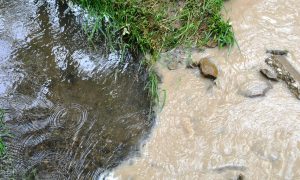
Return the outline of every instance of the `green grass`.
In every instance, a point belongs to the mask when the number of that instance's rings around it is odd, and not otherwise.
[[[208,22],[208,33],[209,31],[208,35],[207,33],[208,39],[213,39],[211,40],[216,41],[219,47],[222,47],[234,44],[235,40],[234,35],[232,30],[232,26],[230,25],[229,21],[225,21],[218,15],[214,15]]]
[[[158,85],[158,77],[156,73],[152,70],[150,71],[149,72],[149,80],[146,86],[146,87],[149,91],[149,94],[151,98],[154,102],[159,103]]]
[[[6,146],[2,137],[4,134],[5,136],[7,132],[3,121],[4,121],[4,112],[1,108],[0,111],[0,159],[4,157],[6,153]]]
[[[1,109],[0,110],[0,179],[14,179],[15,175],[15,167],[13,164],[12,158],[8,147],[6,146],[6,142],[7,138],[12,138],[13,136],[9,131],[9,130],[4,121],[5,113],[5,111]]]
[[[89,40],[92,40],[99,37],[103,37],[108,47],[112,49],[116,48],[120,50],[127,49],[135,53],[151,54],[153,59],[145,63],[150,67],[155,63],[158,56],[162,51],[166,51],[179,46],[192,46],[201,47],[209,41],[216,42],[219,47],[230,46],[234,44],[234,35],[229,21],[224,20],[221,14],[224,2],[224,0],[163,0],[159,1],[155,0],[70,0],[79,5],[88,11],[92,18],[85,27]],[[150,95],[154,101],[158,101],[158,83],[152,72],[151,68],[149,68],[149,82],[148,86]]]
[[[0,158],[4,156],[6,151],[6,147],[1,137],[0,140]]]

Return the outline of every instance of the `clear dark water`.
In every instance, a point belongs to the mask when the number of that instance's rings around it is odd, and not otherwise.
[[[54,0],[0,0],[0,108],[6,109],[5,120],[14,138],[6,138],[9,153],[7,158],[0,163],[0,178],[62,179],[97,179],[100,174],[116,166],[127,157],[138,151],[139,143],[149,132],[153,122],[151,118],[149,98],[145,89],[146,75],[144,70],[130,54],[126,52],[124,60],[118,51],[112,51],[108,55],[104,44],[99,41],[92,45],[87,42],[87,38],[82,30],[81,16],[76,16],[64,3]]]

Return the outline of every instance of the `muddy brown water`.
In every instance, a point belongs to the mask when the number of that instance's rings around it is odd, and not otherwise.
[[[121,160],[138,151],[138,144],[148,133],[153,121],[149,117],[150,104],[145,87],[145,80],[146,76],[140,66],[129,53],[125,53],[125,59],[121,58],[120,52],[116,51],[107,54],[101,42],[92,45],[87,43],[87,38],[82,31],[81,16],[75,16],[62,1],[50,0],[0,0],[0,108],[6,109],[5,121],[14,138],[6,138],[9,153],[7,159],[0,164],[0,179],[12,178],[59,179],[97,179],[101,173],[116,166]]]
[[[300,39],[300,2],[296,0],[231,0],[226,3],[225,16],[229,17],[232,23],[239,46],[229,50],[207,49],[203,52],[181,51],[174,52],[175,56],[168,57],[185,59],[191,56],[200,58],[210,56],[215,59],[220,69],[220,73],[215,86],[212,81],[201,76],[198,69],[187,69],[183,67],[170,72],[165,66],[160,67],[163,81],[160,88],[166,90],[167,97],[164,109],[158,115],[158,120],[149,139],[143,148],[141,157],[134,158],[116,169],[109,177],[119,179],[238,179],[242,177],[246,179],[300,179],[300,101],[296,99],[283,82],[271,82],[273,87],[264,97],[248,98],[238,93],[240,87],[249,82],[260,81],[268,81],[259,72],[259,68],[267,68],[265,61],[267,49],[287,49],[290,53],[286,58],[291,66],[299,73],[300,63],[300,51],[299,47]]]

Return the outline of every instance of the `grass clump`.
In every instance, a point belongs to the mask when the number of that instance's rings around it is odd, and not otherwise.
[[[15,171],[13,163],[10,152],[7,146],[6,145],[6,140],[9,138],[13,137],[9,130],[4,121],[5,111],[2,109],[0,109],[0,179],[14,179],[15,175]]]
[[[93,18],[92,26],[86,26],[91,28],[86,28],[90,40],[98,36],[103,36],[109,47],[123,49],[129,49],[134,52],[139,52],[152,54],[154,61],[147,62],[150,68],[157,58],[160,52],[169,50],[178,46],[192,46],[201,47],[209,41],[216,43],[219,47],[230,46],[234,44],[234,37],[232,27],[229,22],[224,20],[221,15],[221,10],[225,0],[163,0],[159,1],[155,0],[70,0],[86,9]],[[158,87],[153,74],[149,72],[149,81],[154,84],[148,85],[150,93],[153,99],[157,101],[157,95],[152,95],[158,91],[152,89]]]
[[[93,18],[92,26],[89,30],[89,40],[101,33],[110,44],[118,43],[119,46],[124,46],[144,52],[156,53],[176,47],[178,45],[203,45],[204,40],[207,35],[213,40],[217,41],[220,47],[234,44],[234,39],[231,26],[228,21],[224,21],[220,13],[223,6],[224,0],[164,0],[160,1],[154,0],[71,0],[87,10]]]
[[[216,15],[218,16],[214,16],[209,20],[208,25],[208,39],[210,39],[213,41],[217,42],[218,46],[221,47],[222,47],[234,44],[235,40],[233,30],[232,32],[232,27],[229,22],[230,21],[225,21],[220,17],[222,16]]]

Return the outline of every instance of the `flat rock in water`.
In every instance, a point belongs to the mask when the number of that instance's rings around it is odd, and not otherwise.
[[[253,97],[265,96],[265,95],[272,87],[271,83],[265,81],[259,80],[253,80],[255,81],[251,81],[247,82],[240,87],[239,92],[242,95],[246,97],[255,98]]]
[[[204,58],[200,60],[200,69],[202,74],[207,77],[215,79],[218,77],[219,72],[217,67],[215,63],[213,63],[213,61],[209,58]]]
[[[275,55],[287,55],[288,53],[288,51],[286,50],[267,50],[266,53],[269,53]]]
[[[267,69],[261,69],[260,71],[262,75],[263,75],[267,78],[273,81],[278,81],[278,78],[276,73],[271,71]]]

